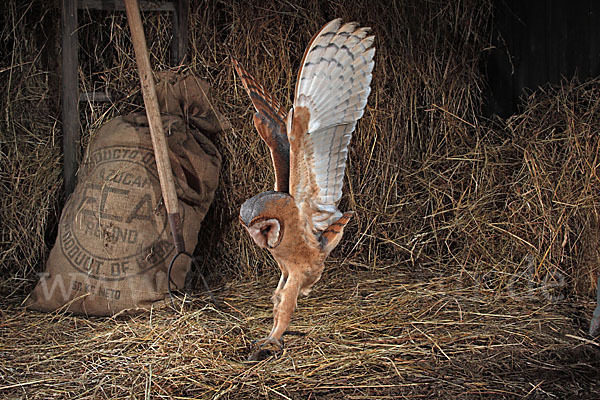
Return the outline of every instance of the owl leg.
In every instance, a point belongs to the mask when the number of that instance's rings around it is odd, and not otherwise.
[[[301,285],[297,280],[292,277],[286,280],[282,288],[278,287],[275,292],[273,297],[274,309],[274,324],[269,336],[278,340],[279,340],[289,325],[291,320],[291,316],[296,306],[298,294],[299,294]]]
[[[277,321],[278,313],[278,309],[280,301],[281,298],[279,293],[284,287],[287,281],[287,274],[286,274],[282,272],[278,285],[276,289],[272,298],[272,301],[274,305],[273,312],[274,317],[274,321]]]
[[[283,289],[287,280],[287,273],[282,272],[280,279],[278,283],[277,290]]]
[[[281,271],[281,275],[276,289],[272,298],[272,301],[274,305],[274,320],[277,321],[277,313],[278,307],[280,300],[279,292],[283,289],[287,281],[289,275],[287,270],[285,266],[282,262],[278,261],[278,265]]]
[[[258,341],[255,344],[256,350],[247,358],[251,361],[257,361],[264,358],[270,354],[268,346],[276,346],[280,351],[283,347],[283,341],[280,339],[290,323],[292,314],[297,304],[297,298],[299,294],[301,286],[301,280],[291,274],[285,281],[280,280],[280,286],[283,282],[283,286],[276,289],[273,297],[274,307],[274,324],[269,336]]]

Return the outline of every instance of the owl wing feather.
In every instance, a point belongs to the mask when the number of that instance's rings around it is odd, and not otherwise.
[[[367,36],[369,28],[359,28],[356,23],[341,24],[341,20],[337,19],[328,23],[315,35],[304,54],[296,86],[293,109],[288,116],[287,126],[290,145],[290,192],[302,213],[312,220],[313,230],[322,232],[343,215],[337,208],[341,195],[349,142],[357,122],[362,116],[371,90],[370,86],[374,61],[374,36]]]
[[[254,116],[254,124],[262,139],[269,147],[275,174],[275,190],[282,192],[289,192],[289,143],[286,133],[285,114],[282,107],[275,97],[265,90],[266,89],[235,60],[233,60],[233,64],[241,81],[251,100],[255,108],[256,112]]]

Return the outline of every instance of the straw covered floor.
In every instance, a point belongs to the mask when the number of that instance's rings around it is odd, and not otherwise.
[[[171,22],[166,14],[147,13],[143,16],[153,69],[192,73],[210,83],[215,106],[228,118],[231,129],[211,139],[224,157],[218,190],[200,232],[196,255],[222,307],[213,308],[197,277],[191,276],[185,303],[179,301],[177,312],[162,306],[145,315],[98,318],[30,312],[20,306],[35,284],[56,237],[57,222],[63,205],[60,106],[60,9],[54,0],[8,1],[0,18],[0,397],[12,399],[176,399],[529,398],[600,399],[600,342],[586,333],[595,303],[596,280],[600,272],[599,231],[600,80],[581,82],[574,78],[524,94],[520,111],[509,119],[482,116],[486,88],[485,59],[491,44],[493,9],[489,0],[431,1],[242,2],[190,1],[189,52],[182,66],[168,66]],[[259,363],[245,362],[253,340],[266,336],[271,326],[271,294],[278,280],[277,266],[268,254],[257,247],[238,223],[239,208],[245,199],[273,187],[273,179],[268,150],[252,127],[252,106],[230,63],[233,56],[288,108],[302,54],[312,35],[326,22],[337,17],[372,27],[377,50],[370,102],[352,140],[340,209],[356,211],[340,244],[327,261],[325,274],[309,297],[300,299],[290,329],[302,335],[286,335],[284,353]],[[102,11],[79,11],[80,91],[103,90],[113,99],[108,103],[80,102],[83,150],[101,126],[115,116],[141,110],[142,100],[125,13]]]
[[[362,272],[351,277],[327,274],[322,285],[309,297],[301,300],[291,328],[303,332],[305,336],[285,335],[285,351],[277,358],[255,363],[245,362],[252,340],[265,335],[271,320],[268,292],[277,282],[273,278],[250,282],[232,281],[218,291],[222,306],[220,311],[206,305],[207,298],[200,298],[180,308],[179,314],[167,309],[155,311],[150,315],[104,320],[24,312],[14,307],[5,308],[1,327],[3,365],[0,370],[4,380],[0,390],[10,398],[44,399],[53,398],[100,398],[105,399],[154,398],[192,399],[197,398],[342,399],[419,398],[594,398],[599,391],[597,343],[590,343],[575,327],[585,323],[581,310],[571,306],[498,295],[492,291],[463,285],[457,276],[416,281],[405,273],[381,274]]]

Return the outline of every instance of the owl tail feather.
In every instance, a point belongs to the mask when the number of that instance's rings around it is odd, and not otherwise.
[[[328,254],[335,248],[341,239],[344,231],[345,227],[353,216],[354,212],[346,212],[326,229],[322,233],[320,237],[320,244],[322,249]]]

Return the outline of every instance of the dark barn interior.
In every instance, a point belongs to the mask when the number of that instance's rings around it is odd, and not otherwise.
[[[595,1],[490,0],[310,1],[297,2],[190,0],[182,14],[147,1],[142,16],[152,70],[191,74],[208,82],[213,106],[227,121],[224,131],[207,136],[222,158],[215,197],[200,227],[195,253],[200,264],[188,276],[175,310],[158,306],[149,312],[108,317],[74,316],[64,308],[45,314],[24,307],[44,268],[56,240],[68,193],[74,188],[101,126],[117,117],[144,110],[128,23],[120,0],[8,0],[0,13],[0,359],[0,397],[9,399],[256,398],[310,399],[483,398],[600,398],[600,338],[588,333],[595,306],[600,260],[600,182],[597,172],[600,148],[600,4]],[[269,331],[272,319],[271,296],[279,278],[274,258],[254,244],[239,222],[240,205],[247,199],[274,186],[268,150],[252,125],[253,108],[231,64],[234,57],[288,109],[305,47],[322,25],[337,17],[371,27],[376,48],[371,95],[351,141],[340,209],[355,211],[339,245],[326,261],[325,273],[309,297],[300,297],[290,328],[301,335],[286,335],[284,352],[254,364],[245,361],[253,341]],[[67,73],[61,15],[66,4],[77,15],[77,60]],[[205,276],[221,307],[213,306],[199,276]]]
[[[600,5],[593,1],[533,1],[523,2],[508,0],[499,0],[494,3],[494,26],[491,41],[492,46],[487,56],[486,75],[489,89],[486,108],[486,114],[496,114],[505,118],[517,112],[524,91],[533,92],[537,87],[549,84],[557,85],[566,79],[578,78],[581,82],[597,77],[600,72],[600,27]]]

